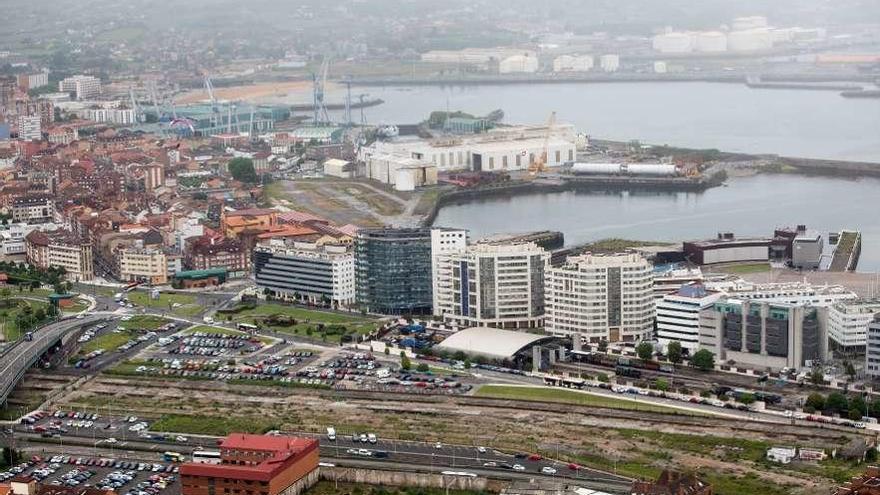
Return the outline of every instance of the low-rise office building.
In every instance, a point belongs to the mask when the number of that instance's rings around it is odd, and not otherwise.
[[[867,326],[866,345],[866,361],[865,372],[867,376],[873,379],[880,377],[880,316],[876,316]]]
[[[222,440],[219,446],[221,458],[219,464],[187,463],[180,466],[181,495],[218,495],[225,494],[262,495],[278,495],[299,494],[316,483],[318,479],[318,440],[284,436],[253,435],[234,433]]]
[[[828,355],[827,334],[824,317],[820,309],[812,306],[734,299],[727,299],[718,302],[701,313],[700,330],[700,347],[709,350],[715,354],[717,362],[731,361],[758,369],[778,369],[787,368],[802,369],[811,365],[812,361],[826,359]]]
[[[844,354],[856,353],[861,354],[865,349],[868,324],[872,322],[876,314],[880,313],[880,301],[864,301],[848,300],[834,303],[828,309],[828,335],[833,349]]]
[[[53,199],[50,195],[42,194],[31,194],[17,197],[12,200],[11,209],[12,221],[18,223],[45,223],[53,221],[55,214],[55,207]]]
[[[700,315],[702,311],[714,305],[722,296],[720,292],[707,290],[702,284],[689,284],[681,287],[677,292],[665,295],[657,303],[657,339],[664,349],[672,342],[678,342],[686,353],[692,354],[699,349]]]
[[[348,246],[326,244],[320,246],[308,243],[295,243],[291,246],[287,246],[282,242],[276,242],[269,245],[258,245],[253,250],[253,264],[255,280],[258,287],[270,290],[275,297],[329,304],[338,308],[349,308],[354,305],[355,299],[354,255]]]
[[[597,255],[570,256],[564,265],[547,269],[545,329],[550,333],[563,336],[579,334],[589,342],[597,342],[603,340],[614,342],[622,341],[631,342],[652,338],[656,308],[653,293],[653,277],[651,264],[639,254]]]

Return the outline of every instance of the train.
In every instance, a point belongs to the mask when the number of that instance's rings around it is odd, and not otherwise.
[[[621,367],[633,370],[642,370],[657,371],[671,374],[675,374],[675,365],[664,363],[663,364],[653,361],[644,361],[640,359],[620,356],[614,356],[602,353],[592,352],[578,352],[572,354],[585,363],[611,368],[616,368]],[[625,375],[628,376],[636,376],[632,375]]]

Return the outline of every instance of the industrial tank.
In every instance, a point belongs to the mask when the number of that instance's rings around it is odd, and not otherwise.
[[[652,43],[653,50],[663,53],[690,53],[693,49],[693,38],[690,33],[676,32],[672,32],[654,36]]]
[[[575,163],[571,168],[572,173],[582,175],[616,175],[621,173],[622,164],[616,163]]]
[[[629,175],[650,176],[658,176],[669,177],[677,175],[677,171],[675,166],[670,164],[626,164],[624,173]]]
[[[767,50],[773,48],[773,42],[770,30],[766,29],[753,29],[742,31],[732,31],[728,36],[728,49],[732,51],[744,52],[749,51]]]

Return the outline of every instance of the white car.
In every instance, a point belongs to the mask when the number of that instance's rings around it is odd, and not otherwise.
[[[549,466],[546,466],[541,469],[541,473],[543,474],[550,475],[555,475],[557,472],[557,470]]]
[[[357,454],[363,456],[372,457],[372,451],[365,449],[358,449]]]
[[[480,453],[486,453],[487,451],[487,449],[485,447],[481,446],[477,448],[477,451]]]
[[[434,444],[435,449],[442,449],[443,447],[442,443],[440,442],[438,442]]]
[[[513,470],[518,471],[525,471],[525,467],[519,464],[514,464],[512,467]]]
[[[174,439],[178,442],[184,443],[188,441],[188,440],[186,437],[182,436],[178,436]]]
[[[104,440],[103,441],[104,443],[113,444],[117,443],[117,441],[115,438],[111,437]]]

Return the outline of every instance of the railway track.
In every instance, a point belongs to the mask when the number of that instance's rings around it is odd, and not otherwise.
[[[851,437],[855,435],[874,438],[874,434],[866,430],[857,430],[835,425],[810,423],[788,420],[781,418],[776,422],[747,421],[731,418],[664,413],[652,411],[634,411],[593,406],[582,406],[549,401],[501,399],[459,395],[417,394],[347,390],[343,391],[327,390],[308,390],[279,388],[274,395],[285,396],[304,393],[320,396],[332,401],[343,399],[354,402],[393,404],[442,404],[468,406],[472,407],[558,414],[576,414],[581,416],[632,421],[683,427],[684,432],[693,427],[710,428],[729,428],[733,426],[739,431],[756,433],[772,437],[781,433],[805,440],[827,439],[840,440],[842,436]],[[233,388],[246,387],[246,385],[229,385],[209,382],[185,381],[186,389],[206,392],[215,391],[233,392]],[[174,388],[177,382],[149,380],[136,382],[139,388],[146,389],[152,388],[163,389]],[[110,384],[120,384],[129,380],[99,378],[98,380]],[[150,392],[143,390],[143,396],[150,396]],[[267,390],[260,393],[268,394]],[[406,412],[402,406],[401,412]]]

